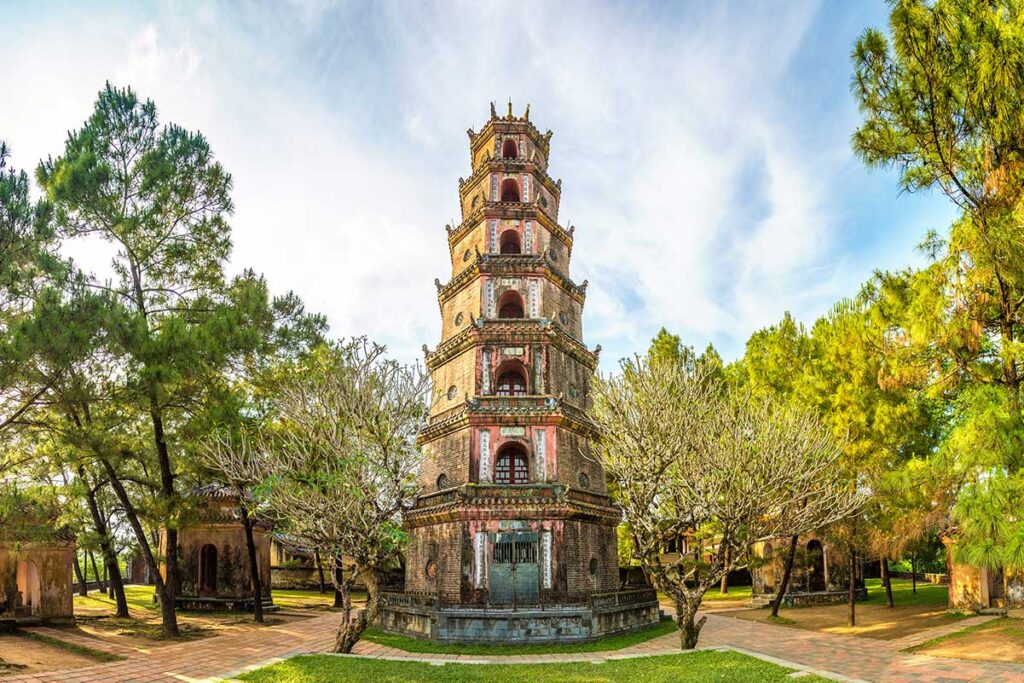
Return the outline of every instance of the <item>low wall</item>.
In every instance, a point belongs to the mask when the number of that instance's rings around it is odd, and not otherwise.
[[[849,601],[849,590],[841,591],[826,591],[802,593],[787,593],[783,598],[783,605],[787,607],[803,607],[842,604]],[[858,587],[855,593],[855,601],[865,601],[868,597],[867,589],[863,587]]]
[[[276,589],[298,589],[319,590],[320,585],[319,572],[315,567],[287,567],[271,566],[271,588]],[[329,577],[325,575],[325,580],[332,591]]]
[[[924,573],[918,572],[916,575],[917,581],[926,583],[937,584],[948,584],[948,576],[944,573]],[[890,575],[894,578],[906,579],[910,581],[913,577],[911,572],[891,572]]]

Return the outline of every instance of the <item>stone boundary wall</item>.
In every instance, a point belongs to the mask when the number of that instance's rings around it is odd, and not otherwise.
[[[948,576],[944,573],[927,573],[917,572],[917,581],[933,584],[948,584]],[[911,572],[889,572],[893,578],[897,578],[910,580],[912,576]]]

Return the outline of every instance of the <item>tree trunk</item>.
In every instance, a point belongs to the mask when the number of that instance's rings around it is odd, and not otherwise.
[[[890,576],[887,557],[883,556],[880,561],[881,571],[881,579],[885,589],[886,597],[887,607],[894,608],[894,603],[891,585],[891,578]]]
[[[912,593],[916,595],[916,556],[912,555],[911,557],[912,579]]]
[[[342,558],[335,556],[334,581],[335,585],[334,608],[341,608],[345,607],[346,596],[337,587],[343,585],[344,575],[343,576]]]
[[[162,411],[158,404],[155,387],[150,386],[149,391],[149,399],[151,418],[161,478],[161,494],[166,504],[170,506],[169,516],[174,517],[174,477],[170,462],[169,453],[164,431]],[[180,580],[178,568],[178,532],[172,519],[168,519],[165,526],[166,554],[164,558],[167,574],[165,582],[170,591],[172,599],[176,595],[180,586]]]
[[[723,571],[720,587],[720,594],[724,595],[728,594],[728,571]],[[725,553],[725,567],[728,568],[730,561],[730,553],[728,548]]]
[[[325,577],[322,563],[318,547],[313,550],[319,577],[319,589],[321,594],[325,594],[326,590]]]
[[[699,621],[696,620],[696,615],[699,604],[699,600],[690,600],[683,602],[676,600],[677,624],[680,636],[681,649],[688,650],[696,648],[698,642],[700,631],[707,620],[706,616],[701,617]]]
[[[850,555],[849,572],[850,570],[848,601],[848,627],[854,627],[856,622],[855,604],[856,598],[856,585],[857,563],[855,550],[852,544],[849,549]]]
[[[105,582],[99,573],[93,552],[89,549],[88,553],[88,557],[91,564],[95,579],[99,586],[99,590],[104,593],[106,592],[106,587]]]
[[[254,618],[257,623],[264,623],[262,595],[262,584],[257,560],[255,544],[253,534],[252,522],[244,505],[240,507],[245,532],[248,555],[252,590],[254,599]]]
[[[110,573],[110,589],[116,602],[117,608],[115,616],[121,618],[131,618],[124,590],[124,585],[117,560],[107,526],[105,517],[99,508],[95,492],[86,478],[84,468],[80,466],[78,470],[78,476],[85,485],[86,493],[86,501],[97,533],[100,539],[101,552],[104,558],[105,567]]]
[[[83,574],[77,550],[76,551],[74,557],[74,563],[73,565],[75,574],[79,584],[79,596],[88,597],[87,579]]]
[[[798,535],[793,535],[790,540],[790,544],[786,559],[782,581],[776,588],[776,595],[771,606],[771,618],[777,618],[779,609],[784,596],[788,588],[798,543]]]
[[[349,653],[358,641],[363,631],[376,620],[383,603],[380,591],[380,575],[375,569],[363,572],[368,594],[366,607],[359,612],[355,619],[350,619],[351,609],[350,596],[346,600],[346,612],[338,628],[334,652]],[[351,592],[344,586],[346,595]]]
[[[163,635],[167,637],[179,637],[179,631],[177,623],[173,589],[161,574],[148,538],[135,509],[122,483],[116,476],[116,472],[110,462],[104,458],[99,458],[110,480],[111,485],[127,517],[142,551],[158,594],[160,597]]]

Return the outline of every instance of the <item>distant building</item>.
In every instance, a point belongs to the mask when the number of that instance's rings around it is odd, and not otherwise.
[[[958,562],[954,559],[955,541],[949,537],[942,539],[947,548],[948,604],[951,609],[961,611],[979,611],[989,609],[1024,609],[1024,572],[1009,571],[1002,568],[984,568]]]
[[[0,519],[0,624],[21,624],[73,622],[73,562],[75,551],[75,537],[69,530],[55,527],[57,511],[49,511],[29,499],[11,494],[8,517]]]
[[[178,531],[180,586],[175,603],[180,607],[191,609],[222,609],[252,611],[254,607],[247,545],[239,498],[232,489],[215,482],[192,490],[185,496],[183,522]],[[256,519],[253,524],[257,563],[261,581],[264,610],[274,609],[271,594],[270,527],[264,520]],[[161,556],[166,556],[166,534],[161,534]],[[160,572],[166,580],[167,567],[163,565]]]
[[[799,537],[789,583],[783,601],[785,605],[811,605],[841,603],[848,599],[850,568],[849,550],[833,550],[825,539],[813,534]],[[751,550],[757,561],[751,570],[752,580],[752,598],[754,606],[764,606],[775,598],[783,578],[790,545],[790,538],[781,538],[755,544]],[[859,560],[856,565],[857,600],[862,600],[868,597]]]

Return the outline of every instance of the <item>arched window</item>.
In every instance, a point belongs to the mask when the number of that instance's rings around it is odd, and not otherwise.
[[[501,190],[500,194],[502,202],[520,202],[520,190],[517,181],[513,178],[507,178],[501,181]]]
[[[217,592],[217,550],[215,546],[211,544],[206,544],[200,549],[199,574],[199,590],[201,595],[213,593]]]
[[[527,386],[525,377],[522,371],[516,368],[512,368],[502,371],[498,378],[496,384],[496,394],[500,396],[525,396],[527,393]]]
[[[498,300],[498,318],[519,319],[524,318],[524,304],[522,296],[517,291],[506,291]]]
[[[525,449],[521,444],[512,442],[505,445],[498,451],[495,469],[494,481],[498,484],[529,484],[529,468],[527,456]]]
[[[500,237],[500,254],[520,254],[522,252],[519,234],[516,230],[509,229],[503,232]]]
[[[516,142],[511,138],[506,138],[503,143],[502,148],[502,157],[506,159],[514,159],[518,158],[518,151]]]

